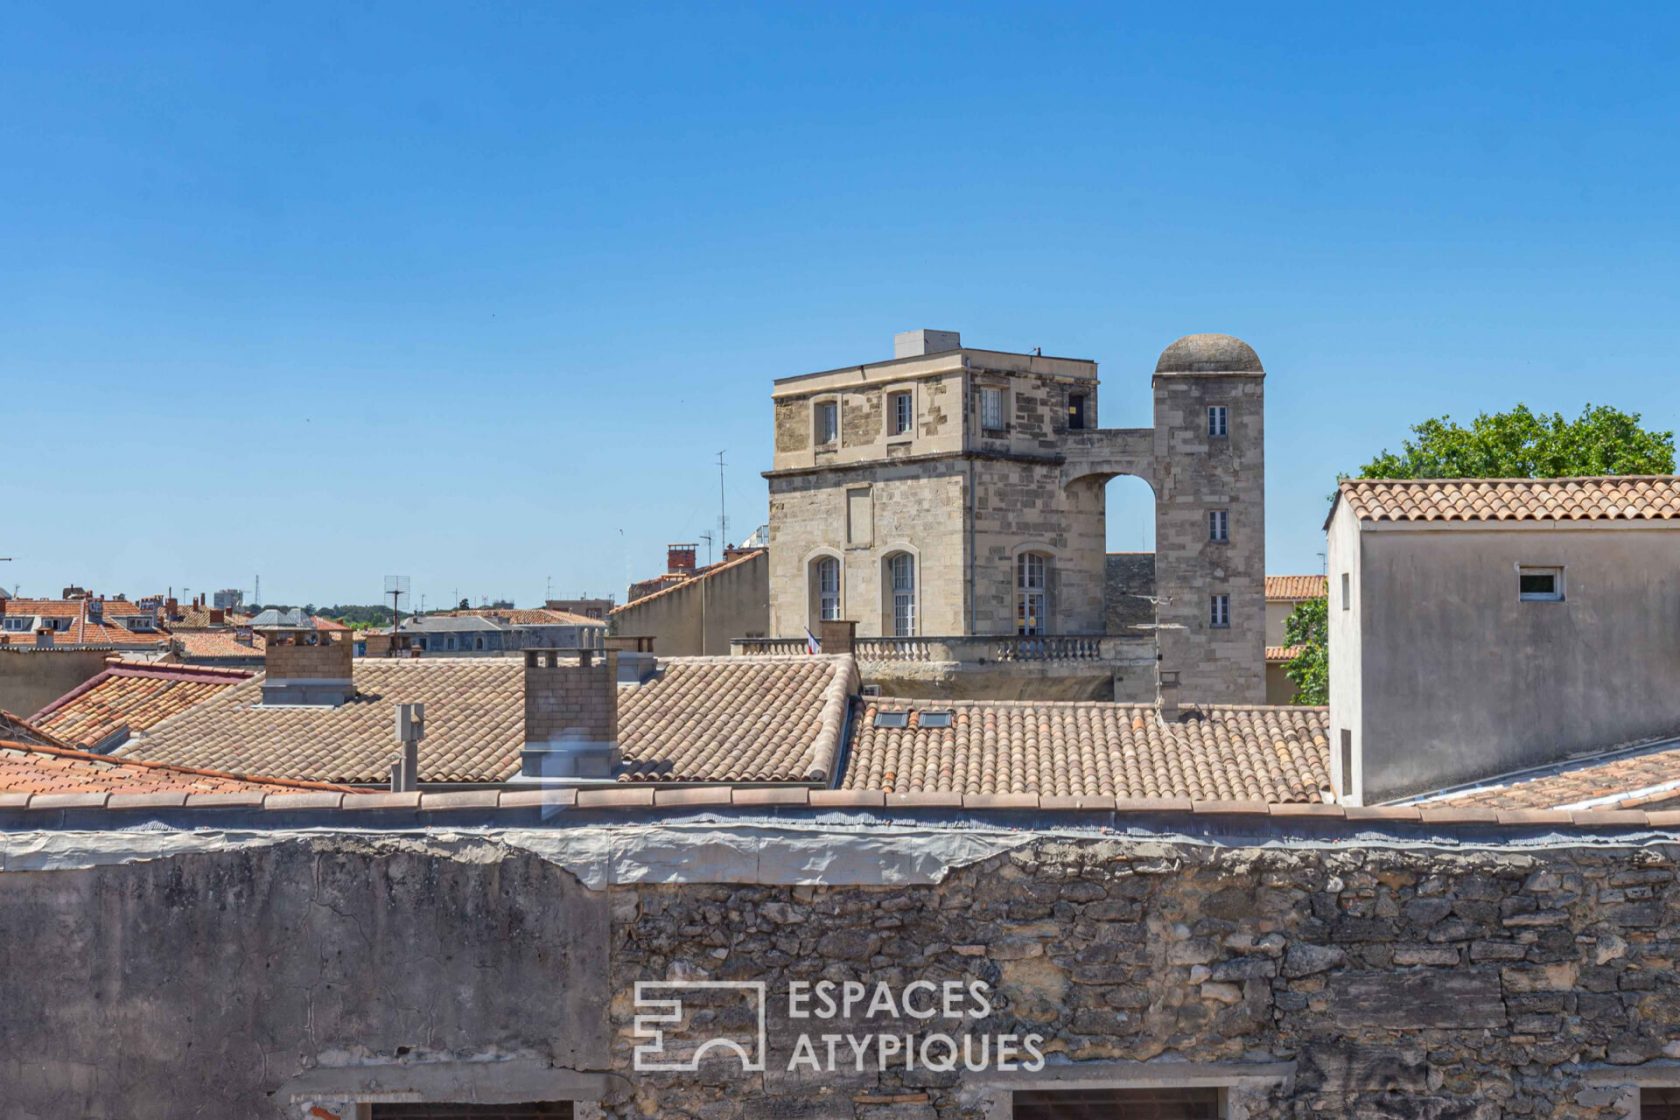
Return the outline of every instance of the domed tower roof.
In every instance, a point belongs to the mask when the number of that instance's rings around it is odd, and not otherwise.
[[[1161,354],[1156,367],[1156,374],[1197,373],[1264,373],[1258,354],[1248,344],[1232,336],[1214,333],[1186,335],[1171,344]]]

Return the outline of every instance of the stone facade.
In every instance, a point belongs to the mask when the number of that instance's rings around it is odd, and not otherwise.
[[[1260,847],[1259,838],[1038,837],[901,886],[866,885],[845,857],[825,865],[826,884],[710,878],[668,849],[682,835],[626,825],[609,838],[626,877],[589,887],[565,867],[563,835],[312,833],[216,847],[213,834],[155,839],[151,858],[124,861],[96,854],[139,839],[70,832],[53,833],[54,870],[38,870],[41,834],[16,833],[0,882],[0,918],[11,966],[0,970],[0,1069],[8,1117],[176,1117],[186,1101],[207,1114],[318,1120],[358,1116],[357,1100],[581,1100],[576,1116],[697,1120],[1004,1120],[1015,1092],[1048,1086],[1215,1085],[1225,1089],[1225,1117],[1629,1120],[1642,1085],[1674,1085],[1680,1044],[1680,887],[1673,836],[1622,841],[1588,836],[1520,850],[1343,837]],[[770,994],[765,1070],[716,1054],[688,1073],[635,1072],[637,982],[764,981]],[[846,1059],[836,1071],[787,1070],[800,1032],[865,1035],[1040,1036],[1043,1071],[950,1071]],[[791,980],[904,988],[914,980],[985,985],[989,1009],[930,1021],[893,1013],[795,1022],[780,994]],[[699,995],[664,1043],[677,1056],[697,1039],[751,1030],[751,1008]],[[761,850],[774,865],[786,831],[719,827],[684,845],[691,851]],[[937,861],[938,830],[898,835],[892,849]],[[145,942],[157,952],[109,952]]]
[[[888,571],[893,555],[912,556],[916,571],[914,637],[1017,635],[1019,625],[1018,565],[1023,552],[1037,555],[1045,571],[1044,611],[1036,633],[1093,636],[1108,632],[1105,484],[1119,474],[1142,476],[1156,491],[1156,580],[1163,660],[1179,671],[1186,696],[1206,703],[1264,701],[1264,483],[1263,372],[1251,349],[1224,336],[1190,336],[1164,353],[1154,378],[1154,428],[1099,430],[1097,364],[1082,360],[959,349],[780,380],[775,387],[776,456],[771,472],[771,634],[794,638],[819,621],[818,565],[832,559],[841,565],[841,616],[857,621],[859,636],[900,636]],[[815,442],[829,409],[835,410],[834,441]],[[1226,518],[1228,540],[1214,540],[1209,520],[1217,511]]]

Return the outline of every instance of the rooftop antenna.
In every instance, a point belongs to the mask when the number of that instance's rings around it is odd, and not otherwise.
[[[708,567],[713,563],[713,552],[714,534],[708,530],[697,534],[706,544],[707,548],[707,559]]]
[[[720,490],[719,543],[726,549],[728,536],[725,491],[725,469],[724,451],[719,451],[717,455],[719,474]]]
[[[392,599],[393,621],[393,634],[400,625],[402,602],[408,598],[410,591],[410,577],[406,575],[386,575],[384,582],[384,595]]]
[[[553,598],[552,593],[552,575],[546,576],[545,593],[545,601]]]
[[[253,606],[261,606],[260,585],[260,573],[254,575],[253,596]]]

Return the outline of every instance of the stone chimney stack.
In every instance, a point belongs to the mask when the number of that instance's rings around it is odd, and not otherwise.
[[[535,649],[524,652],[525,742],[522,754],[522,776],[528,779],[613,779],[620,762],[617,703],[619,655],[616,651]]]
[[[338,706],[354,696],[353,671],[353,648],[344,631],[323,631],[316,629],[313,621],[299,609],[286,612],[266,611],[256,620],[255,629],[263,633],[265,672],[262,686],[263,706]]]

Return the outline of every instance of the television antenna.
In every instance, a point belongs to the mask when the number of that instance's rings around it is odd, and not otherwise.
[[[727,548],[727,541],[728,537],[725,490],[725,468],[724,451],[718,451],[717,456],[720,490],[720,511],[718,524],[719,528],[718,537],[720,546]]]
[[[402,604],[409,599],[410,591],[410,577],[406,575],[386,575],[384,582],[384,594],[392,600],[393,620],[393,634],[400,625]]]
[[[707,566],[712,565],[714,555],[713,551],[714,539],[715,534],[708,529],[697,534],[700,540],[704,541],[707,547]]]

